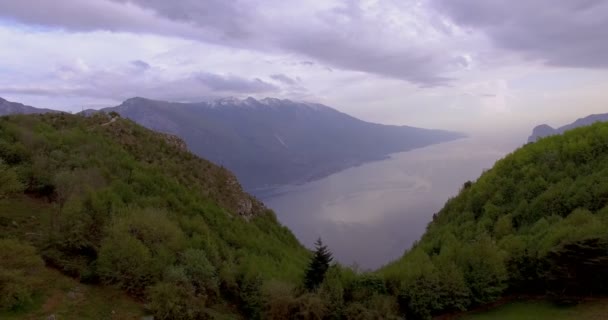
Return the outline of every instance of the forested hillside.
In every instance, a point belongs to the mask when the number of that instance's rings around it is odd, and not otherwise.
[[[599,123],[592,126],[572,130],[563,135],[545,138],[521,148],[497,163],[474,183],[466,182],[457,197],[450,199],[429,225],[423,238],[399,260],[383,268],[380,272],[385,278],[392,294],[398,296],[403,310],[413,318],[427,318],[435,314],[464,309],[491,302],[505,295],[516,294],[544,295],[562,302],[573,301],[585,296],[608,294],[608,124]]]
[[[400,312],[396,297],[389,295],[384,280],[378,275],[368,273],[360,274],[336,264],[330,265],[331,254],[328,250],[311,255],[288,230],[277,222],[273,213],[243,191],[231,173],[189,153],[177,137],[151,131],[115,114],[98,114],[88,117],[65,114],[17,115],[0,118],[0,315],[4,319],[37,319],[56,315],[58,319],[140,319],[141,315],[153,315],[157,319],[399,319]]]
[[[41,295],[35,284],[43,260],[50,266],[85,283],[116,286],[146,304],[151,312],[160,319],[178,318],[205,319],[217,308],[245,314],[255,305],[251,297],[261,293],[262,286],[270,281],[292,283],[300,281],[309,256],[288,229],[277,223],[275,216],[260,203],[243,192],[231,173],[189,153],[175,137],[153,132],[127,120],[100,114],[88,118],[64,114],[0,117],[0,260],[0,312],[25,309]]]
[[[231,173],[189,153],[177,137],[152,132],[114,114],[85,117],[60,114],[0,117],[0,292],[0,316],[32,319],[47,308],[49,286],[64,286],[65,281],[52,276],[51,268],[91,286],[88,291],[104,310],[64,314],[71,317],[132,319],[114,315],[116,310],[134,314],[152,314],[159,319],[429,319],[435,315],[471,309],[509,295],[544,296],[560,302],[572,302],[584,297],[608,294],[608,124],[600,123],[528,144],[500,161],[475,182],[466,182],[457,197],[450,199],[429,225],[426,234],[402,258],[373,273],[359,273],[331,262],[331,253],[321,243],[313,259],[286,228],[279,225],[271,211],[242,191]],[[111,287],[123,290],[124,298],[103,289]],[[79,296],[80,292],[72,290],[65,295]]]

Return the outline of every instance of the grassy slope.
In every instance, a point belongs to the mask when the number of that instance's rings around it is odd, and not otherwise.
[[[602,320],[608,318],[608,300],[604,299],[583,303],[573,307],[562,307],[546,302],[531,301],[523,302],[513,302],[489,311],[483,312],[473,313],[456,318],[460,320],[576,320],[580,319],[591,320]]]
[[[123,292],[115,288],[83,284],[76,280],[63,274],[53,268],[46,268],[31,276],[36,294],[32,303],[22,310],[0,312],[0,319],[9,320],[25,319],[23,320],[45,319],[51,315],[55,315],[57,319],[103,319],[122,320],[141,319],[146,313],[141,302],[130,297]],[[0,229],[4,238],[22,238],[34,240],[49,222],[49,212],[53,209],[50,203],[23,196],[10,199],[0,199]]]
[[[35,288],[37,292],[32,304],[23,310],[0,312],[0,319],[7,320],[24,320],[45,319],[51,315],[55,315],[57,319],[97,319],[130,320],[141,319],[146,313],[141,303],[128,296],[120,290],[109,287],[95,286],[82,284],[75,280],[62,274],[54,269],[46,268],[34,276]]]

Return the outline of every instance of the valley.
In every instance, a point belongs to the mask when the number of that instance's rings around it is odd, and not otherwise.
[[[161,318],[216,319],[244,317],[282,319],[291,313],[337,314],[348,319],[364,311],[370,317],[427,319],[455,312],[482,308],[509,293],[531,294],[545,297],[536,304],[514,302],[484,313],[464,313],[463,318],[508,317],[510,313],[569,318],[572,309],[555,309],[543,300],[583,301],[584,296],[602,295],[605,272],[605,191],[603,160],[606,154],[604,122],[577,129],[519,147],[522,134],[467,138],[394,154],[387,159],[354,167],[312,182],[266,190],[262,202],[244,192],[236,178],[226,169],[191,154],[180,137],[146,129],[114,112],[83,115],[44,112],[32,115],[11,115],[0,119],[0,180],[0,227],[6,238],[0,239],[5,255],[0,264],[0,277],[8,298],[0,302],[7,317],[29,317],[52,312],[65,316],[128,318],[136,314],[152,314]],[[122,298],[120,311],[85,304],[75,309],[73,296],[84,296],[84,291],[107,304]],[[318,263],[305,261],[317,256],[323,251],[322,276],[309,281]],[[598,312],[594,306],[580,305],[590,318]],[[42,279],[61,271],[60,282],[49,282]],[[312,258],[302,244],[314,250]],[[527,186],[517,189],[515,179]],[[323,297],[337,300],[325,304]]]
[[[608,319],[608,1],[502,0],[341,0],[293,1],[271,0],[0,0],[0,320],[597,320]]]
[[[275,211],[279,220],[291,229],[301,242],[309,246],[320,236],[332,249],[337,259],[345,265],[356,265],[363,269],[375,269],[397,258],[423,234],[427,224],[432,220],[433,214],[439,211],[447,199],[456,195],[465,181],[477,179],[482,171],[492,167],[494,162],[519,146],[525,133],[500,136],[473,137],[439,144],[402,153],[393,154],[389,159],[374,162],[351,168],[316,181],[299,185],[285,186],[273,189],[259,198]]]

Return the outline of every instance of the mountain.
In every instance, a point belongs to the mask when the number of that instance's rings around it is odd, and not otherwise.
[[[138,98],[133,98],[116,107],[104,109],[105,113],[114,111],[146,127],[159,131],[174,134],[184,139],[190,149],[196,154],[233,171],[247,190],[258,191],[263,188],[282,184],[299,183],[323,177],[348,167],[372,160],[382,159],[389,154],[461,138],[462,134],[438,130],[430,130],[404,126],[391,126],[365,122],[320,104],[296,102],[269,98],[258,100],[251,98],[244,99],[228,98],[196,103],[176,103]]]
[[[104,294],[100,286],[119,288],[133,298],[123,297],[131,306],[136,301],[147,301],[147,311],[162,319],[209,319],[213,313],[242,313],[235,305],[247,308],[247,296],[269,281],[298,282],[305,267],[309,254],[288,229],[280,225],[271,211],[244,191],[232,173],[190,153],[177,137],[151,131],[129,120],[101,114],[86,117],[61,113],[50,113],[42,115],[13,115],[0,118],[0,318],[39,318],[47,304],[32,302],[54,299],[49,308],[62,305],[73,311],[58,308],[59,318],[85,318],[83,314],[97,313],[93,318],[139,318],[122,316],[121,303],[104,310],[98,309],[78,311],[74,304],[96,308],[79,297],[91,294]],[[82,286],[69,281],[46,280],[54,274],[44,270],[49,268],[83,282]],[[30,317],[23,314],[23,310],[37,313]],[[64,291],[65,282],[72,284]],[[89,296],[94,302],[99,297]]]
[[[0,116],[14,114],[39,114],[51,112],[56,112],[58,111],[47,109],[42,109],[36,108],[19,103],[13,102],[8,101],[0,97]]]
[[[555,129],[550,126],[545,124],[537,126],[533,130],[532,135],[528,138],[528,142],[534,142],[541,138],[553,135],[560,134],[564,133],[566,131],[583,126],[587,126],[592,124],[596,122],[603,122],[608,121],[608,114],[595,114],[586,117],[578,119],[574,122],[570,124]]]
[[[432,315],[466,309],[493,302],[505,296],[545,296],[562,303],[572,303],[584,298],[608,294],[608,221],[608,123],[596,123],[528,144],[499,161],[475,182],[466,182],[457,196],[448,200],[443,209],[435,215],[421,240],[405,253],[403,257],[379,271],[388,283],[394,283],[394,293],[400,296],[407,313],[414,319],[429,319]]]
[[[430,319],[436,315],[475,308],[507,296],[545,296],[563,303],[608,294],[608,168],[608,123],[598,123],[528,144],[499,161],[475,182],[466,182],[456,197],[449,199],[443,209],[434,216],[423,237],[399,259],[374,272],[360,272],[338,265],[319,265],[287,229],[279,224],[271,211],[243,191],[232,173],[190,153],[178,137],[152,131],[114,114],[101,113],[85,116],[60,114],[0,116],[0,318],[14,319],[59,318],[102,318],[137,319],[150,314],[159,319]],[[305,289],[306,264],[318,271],[320,284],[313,290]],[[328,248],[318,245],[330,256]]]

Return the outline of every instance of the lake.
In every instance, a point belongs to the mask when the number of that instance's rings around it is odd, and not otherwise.
[[[356,265],[362,269],[375,269],[401,256],[424,232],[434,213],[438,212],[449,198],[455,196],[465,181],[477,179],[484,169],[490,169],[496,161],[523,144],[525,137],[519,135],[504,137],[468,138],[396,154],[385,160],[373,162],[350,168],[319,180],[300,185],[278,187],[262,198],[263,202],[275,211],[279,220],[293,231],[300,241],[310,248],[319,236],[327,244],[337,260],[346,265]]]

